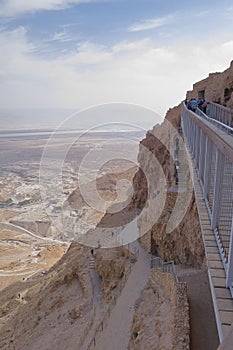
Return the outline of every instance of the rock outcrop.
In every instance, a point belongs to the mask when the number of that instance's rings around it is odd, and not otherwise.
[[[131,331],[131,338],[129,346],[129,350],[150,349],[163,349],[186,350],[190,349],[189,345],[190,341],[189,336],[189,308],[187,296],[187,289],[184,283],[176,283],[171,273],[164,273],[157,269],[151,269],[151,276],[146,287],[143,291],[137,303]]]
[[[128,250],[123,247],[111,249],[101,249],[97,250],[94,256],[96,268],[98,273],[102,280],[102,289],[106,299],[110,299],[114,290],[122,279],[126,273],[127,268],[129,268],[129,264],[131,260],[135,259],[134,255]]]

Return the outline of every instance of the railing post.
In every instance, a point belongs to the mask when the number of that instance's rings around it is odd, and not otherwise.
[[[195,134],[195,129],[193,127],[193,122],[191,118],[188,119],[190,119],[189,122],[189,133],[188,138],[189,136],[190,151],[193,156],[193,149],[194,141],[193,141]]]
[[[216,168],[216,172],[214,190],[213,207],[211,224],[211,228],[214,229],[217,227],[219,219],[220,214],[221,200],[222,193],[221,189],[223,182],[224,166],[225,158],[221,151],[218,150],[217,153]]]
[[[197,125],[196,127],[196,131],[195,144],[195,165],[198,170],[198,174],[199,172],[199,161],[200,145],[200,129]]]
[[[227,272],[226,287],[228,288],[232,287],[233,279],[233,216],[232,218],[231,235],[230,240],[229,253],[228,257]]]
[[[199,161],[199,172],[198,177],[200,182],[203,184],[203,174],[204,170],[205,152],[206,136],[205,134],[201,129],[200,132],[200,144]]]
[[[205,157],[205,163],[204,180],[204,199],[207,200],[207,196],[209,192],[210,184],[210,174],[211,168],[212,150],[212,143],[208,137],[207,139]]]

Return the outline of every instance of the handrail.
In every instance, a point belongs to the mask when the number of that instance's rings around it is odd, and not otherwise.
[[[222,258],[223,265],[226,271],[226,284],[231,290],[233,297],[233,137],[213,124],[208,117],[198,111],[195,113],[187,108],[183,102],[182,109],[182,119],[184,130],[185,138],[189,147],[193,160],[203,194],[203,198],[207,206],[211,227],[214,233],[219,248],[219,252]]]
[[[159,269],[163,272],[171,272],[174,278],[176,283],[180,282],[179,281],[176,271],[175,265],[173,260],[166,262],[165,262],[159,257],[155,257],[151,256],[151,262],[150,264],[151,268],[155,268]],[[170,270],[172,271],[169,271]]]
[[[212,142],[214,142],[223,154],[227,157],[233,162],[233,140],[232,136],[229,135],[224,132],[211,123],[190,110],[188,110],[185,104],[186,103],[183,103],[183,107],[189,115],[195,122],[198,126],[202,128],[204,132],[205,132]]]
[[[233,109],[232,109],[228,107],[226,107],[217,103],[211,101],[210,104],[214,105],[215,106],[219,107],[233,114]]]
[[[219,104],[217,104],[213,102],[210,102],[206,105],[208,106],[207,110],[207,114],[212,118],[215,120],[217,120],[225,125],[227,125],[231,127],[233,127],[233,109],[231,109],[227,107],[225,107]]]
[[[231,127],[226,124],[215,119],[209,115],[209,116],[202,111],[201,109],[197,108],[196,113],[200,116],[212,123],[217,125],[218,128],[218,126],[222,129],[226,129],[230,134],[232,133],[233,135],[233,127]],[[232,112],[233,114],[233,111]]]

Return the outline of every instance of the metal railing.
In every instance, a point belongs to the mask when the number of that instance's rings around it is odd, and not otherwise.
[[[182,109],[182,120],[185,134],[189,149],[192,156],[202,190],[204,199],[207,207],[211,223],[211,227],[215,234],[219,249],[226,272],[226,286],[230,288],[233,297],[233,137],[225,131],[221,130],[211,123],[208,118],[204,117],[187,109],[184,103]]]
[[[212,118],[222,123],[231,127],[233,127],[233,109],[228,108],[221,105],[213,102],[209,102],[208,105],[207,114]]]
[[[215,116],[214,118],[210,113],[211,111],[211,106],[210,108],[207,112],[208,112],[208,115],[204,113],[201,109],[197,108],[196,110],[196,114],[215,125],[215,126],[231,135],[233,135],[233,124],[232,120],[233,116],[233,110],[227,109],[226,117],[221,117],[220,115],[219,119]],[[224,111],[225,108],[226,107],[222,107]],[[211,105],[212,107],[212,103],[210,103],[210,107]],[[220,108],[217,104],[218,108],[219,110]]]
[[[179,282],[175,267],[174,261],[171,261],[165,262],[159,257],[151,257],[150,267],[152,268],[156,268],[160,270],[165,273],[171,273],[173,276],[176,283],[178,283]]]

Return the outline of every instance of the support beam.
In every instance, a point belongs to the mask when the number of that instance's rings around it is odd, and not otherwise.
[[[233,216],[232,218],[231,235],[230,241],[229,252],[228,259],[227,272],[227,276],[226,285],[228,288],[232,288],[233,286]]]
[[[205,161],[204,181],[204,199],[207,200],[208,192],[209,194],[210,184],[210,177],[211,167],[212,151],[213,147],[212,143],[208,137],[207,137]]]
[[[204,169],[205,153],[206,141],[206,137],[205,133],[201,130],[200,137],[200,144],[199,161],[199,173],[198,178],[201,182],[203,186],[203,175]]]
[[[213,207],[211,222],[211,227],[212,229],[216,229],[218,225],[219,218],[222,199],[222,190],[221,192],[223,182],[224,170],[225,157],[224,156],[220,150],[217,151],[216,167],[216,171],[214,189],[214,195],[212,209]]]

